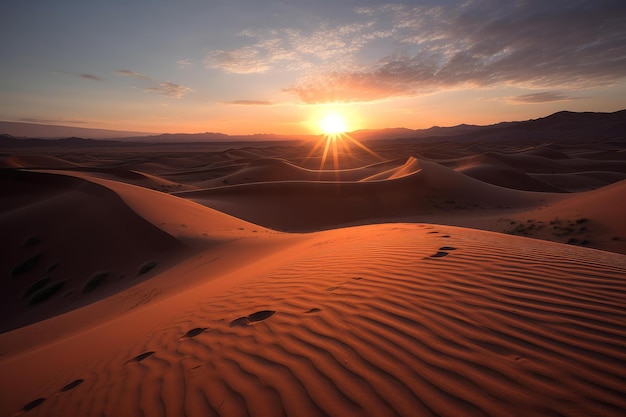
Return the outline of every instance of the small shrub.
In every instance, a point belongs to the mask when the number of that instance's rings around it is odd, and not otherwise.
[[[82,291],[84,293],[90,292],[94,290],[100,286],[105,283],[106,279],[109,277],[110,273],[108,272],[99,272],[92,276],[87,282],[85,286]]]
[[[585,223],[589,220],[586,218],[581,218],[575,221],[577,222],[575,223],[580,224]]]
[[[51,272],[56,269],[59,265],[58,261],[57,263],[55,263],[51,265],[47,268],[47,271],[48,273]]]
[[[50,298],[64,286],[65,282],[60,281],[49,285],[41,289],[34,294],[29,303],[30,304],[38,304]]]
[[[156,267],[158,262],[152,261],[144,263],[141,267],[140,267],[138,272],[138,276],[142,275],[150,271]]]
[[[14,268],[11,273],[11,276],[15,276],[20,275],[28,271],[34,267],[40,260],[42,256],[42,252],[26,260],[19,265]]]
[[[40,239],[36,237],[29,237],[27,238],[26,238],[23,244],[24,249],[25,248],[36,244],[40,242]]]
[[[42,288],[48,284],[50,280],[49,278],[43,278],[34,283],[25,290],[22,296],[22,298],[27,298],[29,297]]]

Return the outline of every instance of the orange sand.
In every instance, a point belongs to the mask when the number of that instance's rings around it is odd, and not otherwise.
[[[1,160],[0,226],[3,231],[0,356],[0,415],[53,416],[622,416],[626,410],[626,247],[626,222],[622,214],[626,183],[620,176],[623,165],[613,159],[587,159],[543,146],[527,147],[516,153],[479,153],[467,146],[447,150],[433,145],[404,155],[396,148],[381,146],[377,151],[385,162],[366,155],[344,155],[351,169],[314,171],[318,161],[295,148],[250,148],[206,154],[155,155],[139,158],[135,154],[99,155],[10,155]],[[600,181],[593,190],[567,193],[560,187],[577,174]],[[543,181],[553,174],[541,171],[549,158],[562,172],[555,184]],[[515,170],[505,184],[496,176]]]

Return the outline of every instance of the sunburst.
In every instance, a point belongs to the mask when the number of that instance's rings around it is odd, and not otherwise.
[[[322,132],[319,139],[313,147],[307,158],[311,157],[315,152],[323,146],[323,151],[319,171],[324,170],[327,158],[332,157],[334,170],[340,170],[340,152],[342,151],[349,155],[352,155],[352,145],[372,155],[378,159],[383,160],[383,158],[357,140],[348,133],[348,123],[346,117],[342,114],[336,111],[326,113],[318,122],[319,128]]]

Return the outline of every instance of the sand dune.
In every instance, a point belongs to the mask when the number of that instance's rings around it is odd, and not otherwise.
[[[531,177],[569,192],[575,192],[588,191],[603,187],[622,180],[626,179],[626,173],[606,171],[586,171],[567,174],[530,174]]]
[[[626,179],[599,189],[582,193],[569,194],[563,199],[549,205],[514,214],[510,218],[518,221],[517,226],[509,226],[510,231],[518,227],[520,234],[545,239],[550,237],[555,240],[565,243],[592,245],[597,248],[610,251],[625,253],[626,231],[626,220],[623,215],[623,204],[626,193]]]
[[[0,379],[11,391],[1,390],[0,411],[3,415],[234,415],[364,415],[447,415],[563,415],[622,415],[626,399],[621,366],[625,358],[624,304],[626,264],[622,256],[515,237],[451,227],[399,224],[342,229],[301,236],[303,241],[250,267],[235,270],[187,292],[144,305],[116,319],[50,344],[41,341],[36,350],[13,351],[28,332],[37,332],[46,322],[0,336],[6,354],[0,359]],[[51,320],[71,323],[75,316],[92,314],[96,304]]]
[[[177,191],[193,189],[193,186],[171,181],[154,175],[138,171],[116,168],[83,168],[74,170],[78,172],[86,172],[90,178],[103,178],[143,187],[167,192],[172,191]]]
[[[4,157],[0,157],[0,168],[23,168],[27,167],[48,168],[72,168],[80,166],[73,163],[57,157],[45,155],[29,154],[18,154]]]
[[[476,132],[476,138],[423,143],[413,140],[369,142],[370,153],[362,149],[329,158],[321,171],[321,151],[311,153],[312,143],[154,145],[75,148],[77,141],[66,142],[67,147],[21,147],[17,153],[3,152],[0,161],[0,226],[4,240],[0,268],[0,416],[622,416],[626,411],[626,304],[626,221],[622,213],[626,186],[625,144],[609,131],[594,141],[554,140],[532,131],[530,140],[512,124],[520,138],[493,141]]]
[[[507,188],[530,191],[545,192],[563,192],[564,190],[543,181],[539,178],[526,174],[521,171],[508,167],[504,167],[497,165],[481,164],[479,165],[461,167],[458,171],[473,178],[496,185]]]
[[[118,290],[135,284],[151,274],[138,273],[141,268],[148,268],[150,262],[156,262],[154,268],[162,269],[176,260],[184,250],[184,245],[137,215],[113,192],[106,188],[80,179],[57,175],[9,170],[1,172],[0,182],[5,193],[0,200],[1,211],[0,222],[4,242],[0,274],[4,277],[0,303],[3,316],[11,319],[2,321],[2,331],[40,320],[53,311],[57,314]],[[91,291],[101,286],[102,291]]]
[[[402,167],[384,174],[389,180],[357,182],[271,182],[176,193],[181,196],[254,223],[279,230],[310,231],[363,221],[376,221],[430,213],[437,209],[445,210],[446,204],[450,210],[457,207],[472,208],[501,208],[506,206],[527,207],[541,204],[547,197],[541,194],[507,189],[482,182],[435,163],[413,159]]]
[[[360,179],[372,170],[372,167],[364,167],[356,169],[336,170],[313,170],[300,167],[282,159],[270,158],[262,158],[240,164],[235,171],[217,178],[194,183],[197,188],[210,188],[222,186],[256,182],[301,181],[356,181]]]

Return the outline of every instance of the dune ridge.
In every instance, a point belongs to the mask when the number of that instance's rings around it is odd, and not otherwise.
[[[507,189],[479,181],[438,164],[413,158],[401,167],[384,173],[383,178],[359,182],[268,182],[174,193],[178,196],[186,198],[246,220],[275,229],[297,231],[312,231],[360,221],[373,221],[425,214],[445,205],[447,200],[452,207],[456,206],[490,208],[502,208],[508,205],[519,207],[537,206],[549,196],[543,194]],[[298,213],[289,217],[288,213]]]

